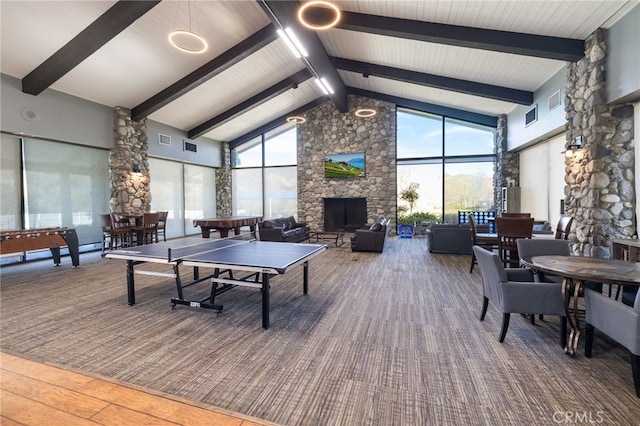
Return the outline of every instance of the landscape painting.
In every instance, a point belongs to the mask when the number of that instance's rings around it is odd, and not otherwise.
[[[365,176],[365,156],[363,152],[359,153],[325,155],[325,160],[324,165],[326,178],[337,178],[360,177]]]

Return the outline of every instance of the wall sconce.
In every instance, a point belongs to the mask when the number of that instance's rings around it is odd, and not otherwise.
[[[132,165],[132,172],[137,173],[141,173],[140,165],[136,163]]]
[[[572,157],[576,152],[582,148],[582,136],[577,136],[574,141],[574,142],[568,145],[566,151],[563,153],[565,153],[565,157],[568,158]]]

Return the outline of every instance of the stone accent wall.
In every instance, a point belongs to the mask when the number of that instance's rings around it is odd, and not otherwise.
[[[324,207],[323,198],[333,198],[364,197],[367,201],[367,217],[370,222],[381,216],[391,219],[393,230],[396,223],[396,132],[396,112],[394,104],[357,96],[349,95],[348,100],[349,110],[346,114],[338,111],[331,102],[327,102],[305,113],[307,122],[298,126],[298,212],[300,220],[304,220],[314,229],[322,229],[324,222]],[[324,177],[324,154],[352,153],[353,152],[365,152],[366,176],[362,178],[328,179]],[[354,113],[358,108],[374,108],[378,113],[372,118],[357,118]]]
[[[511,186],[519,186],[519,153],[508,153],[507,138],[507,116],[503,114],[498,116],[496,134],[496,142],[495,146],[496,162],[494,169],[494,209],[497,213],[502,211],[502,187]]]
[[[585,41],[585,57],[573,65],[568,63],[566,85],[567,146],[578,137],[582,138],[582,149],[566,159],[565,202],[567,213],[574,217],[574,224],[570,239],[575,253],[593,257],[609,258],[612,238],[630,238],[635,232],[635,216],[633,114],[633,105],[607,105],[606,100],[606,87],[605,72],[607,47],[605,30],[599,29]]]
[[[149,211],[151,198],[148,157],[147,128],[147,120],[132,121],[130,109],[115,107],[115,136],[116,148],[110,152],[109,158],[110,176],[110,208],[112,212],[125,212],[139,214]],[[138,173],[132,171],[133,164],[138,164],[142,172]]]
[[[231,190],[232,186],[231,177],[231,159],[229,143],[225,142],[222,145],[222,163],[221,167],[215,170],[216,188],[216,210],[217,216],[232,216],[232,195]]]

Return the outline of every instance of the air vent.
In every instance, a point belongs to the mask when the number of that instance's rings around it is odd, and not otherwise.
[[[184,151],[197,152],[197,145],[194,143],[184,140]]]
[[[537,121],[538,116],[537,113],[537,104],[525,113],[525,127],[526,127]]]
[[[171,146],[171,137],[168,135],[162,134],[158,134],[158,142],[160,145]]]
[[[561,99],[560,90],[558,90],[549,97],[548,102],[548,107],[549,111],[552,110],[557,107],[561,104]]]

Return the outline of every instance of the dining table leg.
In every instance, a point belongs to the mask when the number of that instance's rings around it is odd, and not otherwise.
[[[583,288],[583,284],[582,280],[576,280],[575,282],[569,278],[564,278],[562,287],[563,295],[563,299],[565,303],[565,308],[570,329],[569,337],[567,341],[567,345],[564,350],[568,355],[575,356],[577,352],[581,333],[580,314],[578,302],[580,292]]]
[[[571,297],[574,292],[574,284],[572,279],[568,278],[563,278],[562,283],[562,293],[563,303],[565,310],[566,316],[570,330],[569,336],[567,340],[567,343],[564,349],[565,353],[570,354],[574,354],[573,347],[573,342],[576,329],[576,325],[570,307]]]

